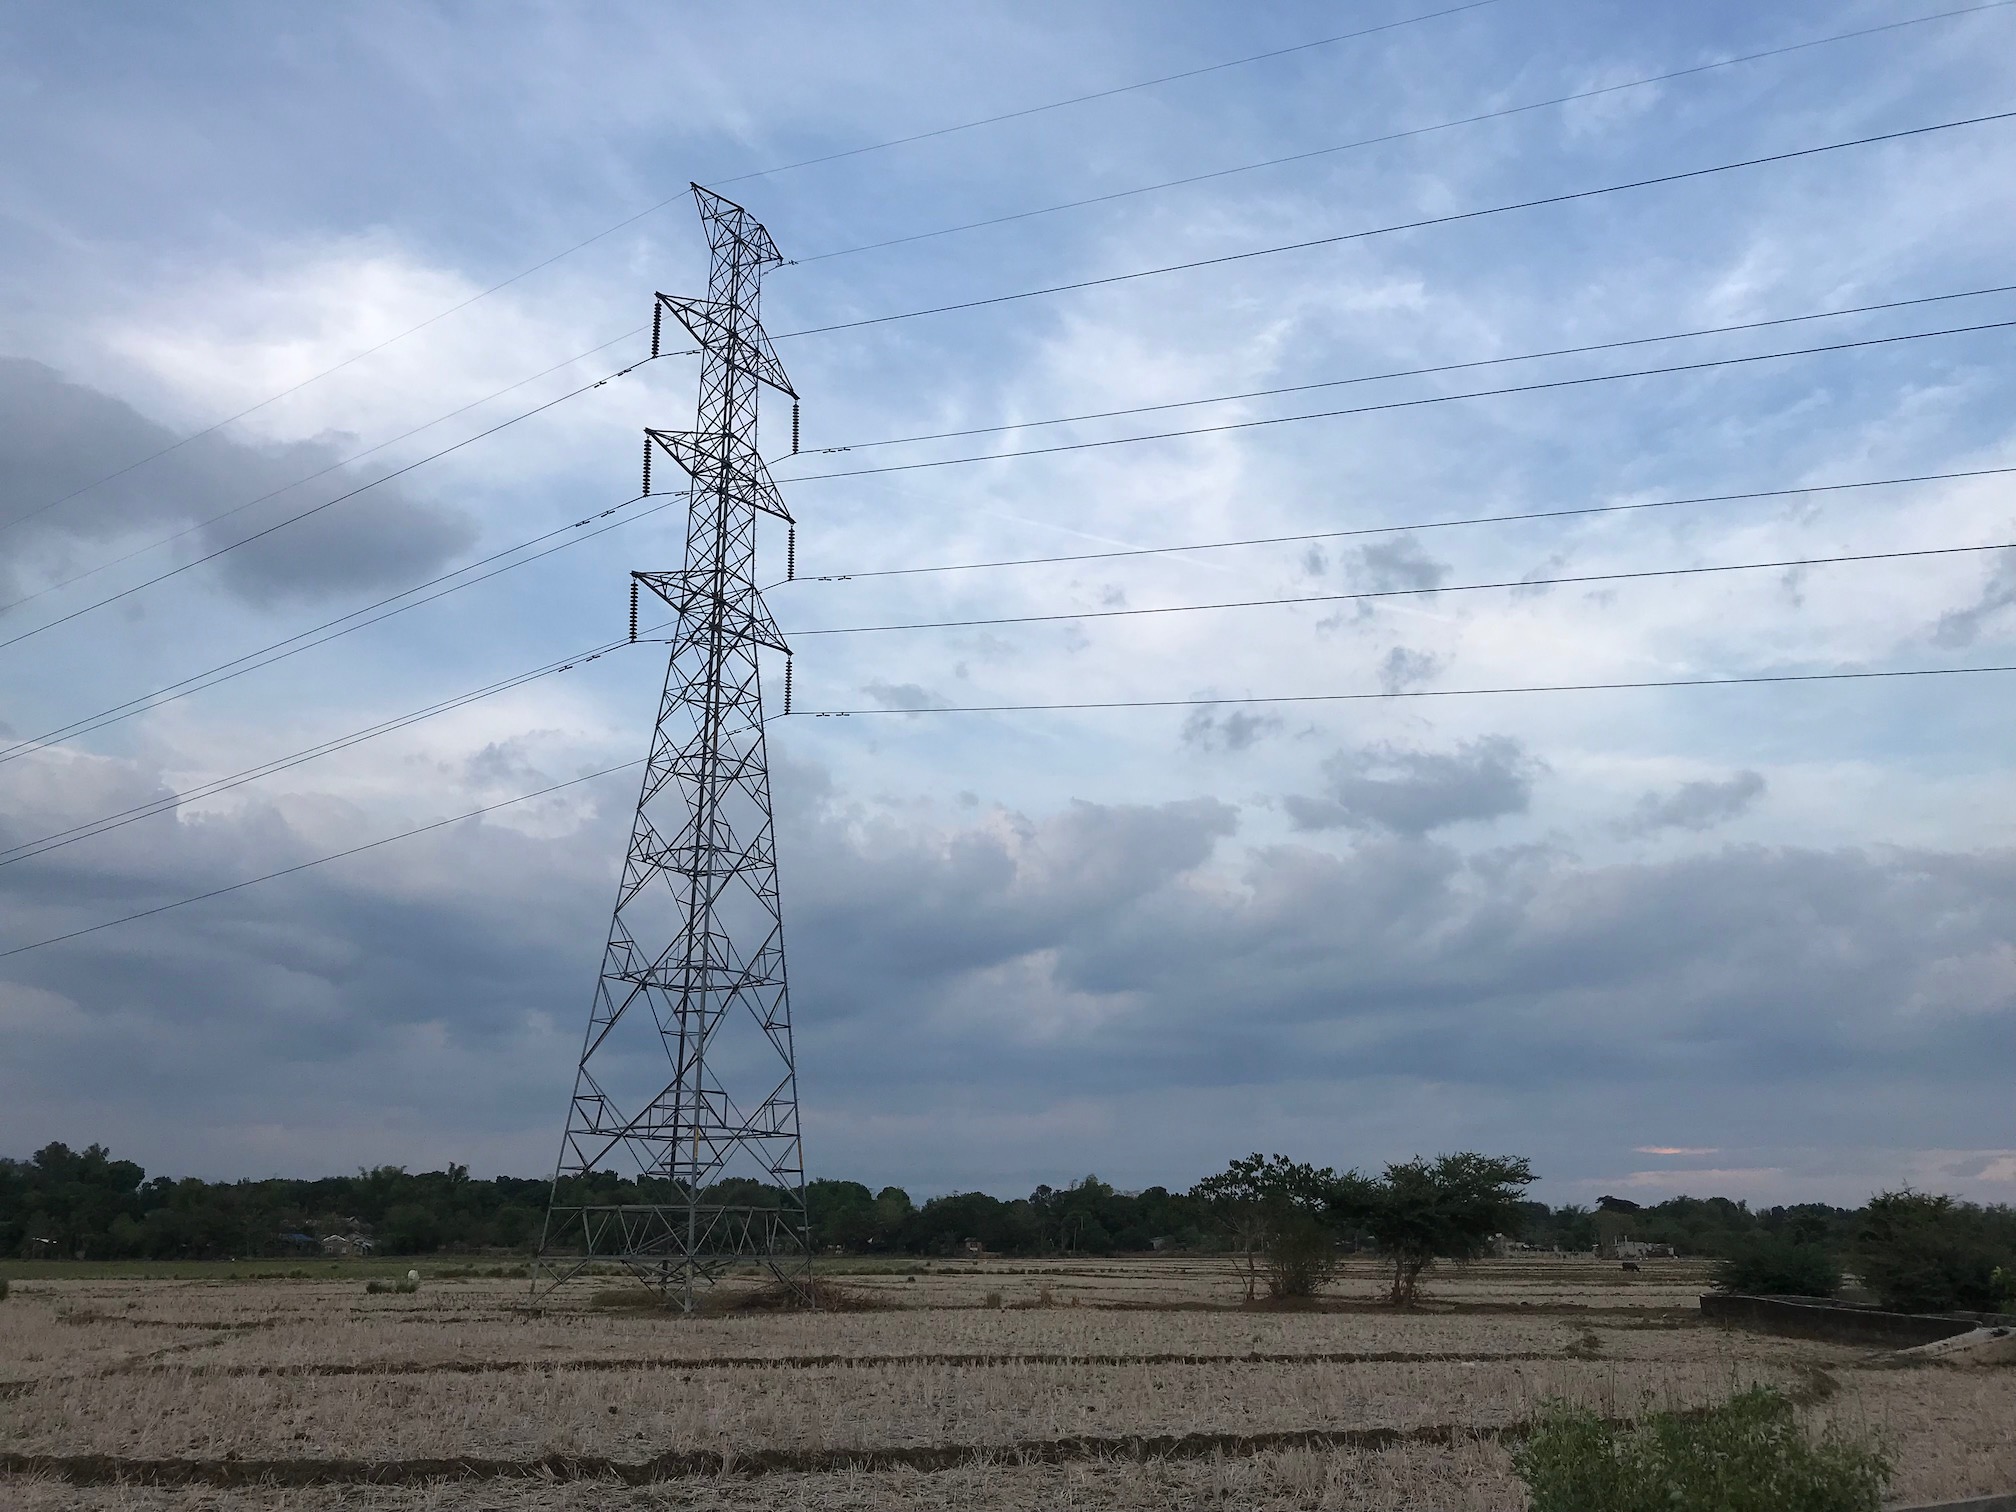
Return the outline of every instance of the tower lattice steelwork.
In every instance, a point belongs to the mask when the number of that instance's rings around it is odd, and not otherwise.
[[[754,581],[757,515],[791,518],[756,448],[760,383],[797,398],[759,322],[759,279],[782,260],[765,228],[740,206],[694,184],[712,255],[707,298],[656,296],[652,355],[668,310],[702,347],[697,423],[693,431],[646,431],[643,491],[648,494],[654,450],[668,454],[691,479],[684,568],[632,574],[632,638],[639,584],[675,611],[670,661],[564,1135],[533,1288],[541,1294],[594,1265],[617,1262],[690,1312],[698,1289],[733,1268],[754,1264],[811,1300],[801,1140],[759,671],[760,650],[789,653]],[[637,1179],[637,1201],[616,1200],[610,1170]]]

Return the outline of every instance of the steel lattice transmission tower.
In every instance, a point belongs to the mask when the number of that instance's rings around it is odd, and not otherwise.
[[[759,321],[759,279],[783,260],[765,229],[744,208],[694,184],[712,255],[707,298],[656,296],[652,355],[668,310],[703,348],[697,420],[692,432],[646,430],[644,493],[655,449],[667,454],[691,477],[684,568],[632,574],[632,638],[639,583],[676,611],[669,666],[565,1130],[533,1288],[538,1294],[599,1263],[617,1262],[690,1312],[699,1287],[752,1262],[811,1301],[802,1150],[759,671],[759,651],[789,652],[754,581],[757,515],[791,518],[756,448],[759,384],[797,397]],[[640,1200],[617,1201],[606,1169],[633,1166]]]

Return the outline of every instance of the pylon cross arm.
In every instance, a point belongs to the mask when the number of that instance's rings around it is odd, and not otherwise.
[[[731,497],[787,523],[795,523],[760,453],[741,436],[647,429],[646,436],[675,460],[702,489],[725,489]]]
[[[676,316],[703,349],[720,354],[731,366],[747,373],[794,399],[798,396],[761,325],[741,319],[742,311],[709,299],[660,293],[656,296],[660,304]]]

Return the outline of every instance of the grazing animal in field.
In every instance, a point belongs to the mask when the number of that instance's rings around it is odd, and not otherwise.
[[[1640,1265],[1636,1262],[1627,1260],[1621,1263],[1622,1270],[1626,1272],[1640,1272]]]

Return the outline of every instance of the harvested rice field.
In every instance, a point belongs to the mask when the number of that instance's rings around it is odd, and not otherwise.
[[[1699,1266],[1653,1261],[1636,1275],[1582,1260],[1493,1261],[1438,1274],[1421,1309],[1399,1313],[1378,1304],[1379,1278],[1369,1266],[1352,1267],[1319,1305],[1298,1311],[1248,1306],[1229,1266],[1183,1259],[1048,1264],[967,1262],[833,1278],[852,1306],[811,1315],[722,1308],[692,1320],[638,1308],[615,1278],[585,1284],[533,1312],[523,1280],[435,1275],[412,1294],[367,1294],[362,1279],[22,1279],[0,1309],[0,1500],[10,1508],[408,1509],[700,1507],[1122,1509],[1200,1505],[1277,1508],[1516,1509],[1524,1504],[1504,1440],[1551,1400],[1579,1402],[1611,1416],[1712,1403],[1753,1382],[1785,1387],[1811,1421],[1875,1431],[1897,1456],[1896,1498],[1917,1503],[2016,1488],[2016,1370],[1894,1367],[1863,1349],[1726,1331],[1698,1318]]]

